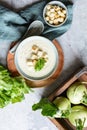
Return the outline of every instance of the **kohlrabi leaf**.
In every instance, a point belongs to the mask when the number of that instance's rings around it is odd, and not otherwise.
[[[57,110],[56,106],[50,102],[47,98],[44,98],[42,99],[37,103],[32,106],[32,110],[35,110],[33,111],[40,109],[43,111],[41,112],[43,116],[46,116],[53,117],[54,114],[56,114]]]

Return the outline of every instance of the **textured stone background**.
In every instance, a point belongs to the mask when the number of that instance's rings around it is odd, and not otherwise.
[[[28,95],[26,95],[26,97],[24,101],[23,102],[12,105],[10,105],[3,109],[0,109],[0,130],[56,130],[56,127],[46,118],[41,116],[40,112],[39,111],[35,112],[34,113],[31,109],[32,104],[36,102],[43,96],[48,96],[53,90],[59,86],[72,75],[73,71],[74,72],[82,66],[83,66],[87,65],[87,0],[73,0],[74,4],[73,17],[73,21],[70,29],[65,34],[58,38],[57,39],[60,43],[63,49],[64,55],[64,65],[63,70],[61,74],[58,78],[57,81],[48,87],[42,88],[34,89],[35,92]],[[1,4],[8,6],[12,9],[17,11],[26,6],[33,3],[34,2],[38,0],[0,0]],[[10,43],[8,43],[5,40],[3,44],[1,41],[0,46],[0,63],[4,65],[6,65],[6,57],[9,47]],[[2,52],[3,49],[3,54]]]

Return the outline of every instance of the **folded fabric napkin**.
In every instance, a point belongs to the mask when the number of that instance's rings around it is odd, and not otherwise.
[[[43,31],[42,35],[50,39],[51,40],[52,40],[57,37],[61,35],[66,32],[69,28],[71,24],[72,20],[73,8],[73,4],[68,0],[59,0],[62,2],[67,6],[68,12],[68,18],[64,25],[60,26],[62,27],[55,28],[48,26],[44,21],[43,16],[43,12],[44,6],[50,1],[48,0],[42,0],[38,2],[37,2],[32,5],[28,6],[26,9],[22,10],[21,11],[16,13],[17,12],[14,12],[7,8],[2,6],[0,6],[0,40],[8,40],[12,42],[12,41],[16,41],[21,38],[21,37],[25,32],[30,23],[34,21],[34,20],[38,20],[42,21],[45,27],[44,32]],[[49,0],[51,1],[53,0]]]

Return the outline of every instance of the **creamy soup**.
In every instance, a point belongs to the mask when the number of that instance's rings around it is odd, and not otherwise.
[[[32,80],[38,80],[46,78],[52,75],[54,72],[57,66],[58,62],[58,54],[56,48],[52,43],[51,41],[43,37],[37,36],[33,36],[31,37],[30,37],[26,39],[23,41],[22,42],[18,47],[15,54],[15,63],[18,70],[20,74],[21,74],[25,77]],[[32,63],[28,65],[27,60],[27,59],[31,60],[32,58],[32,48],[33,46],[37,46],[41,51],[42,49],[42,52],[45,52],[47,57],[47,60],[44,66],[40,71],[37,71],[33,68],[35,67],[31,65]],[[39,54],[41,54],[40,51]]]

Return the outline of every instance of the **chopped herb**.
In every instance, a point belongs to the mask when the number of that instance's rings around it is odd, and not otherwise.
[[[35,68],[36,71],[40,71],[44,66],[46,61],[45,60],[44,58],[39,58],[41,59],[38,59],[36,63],[34,68]]]

